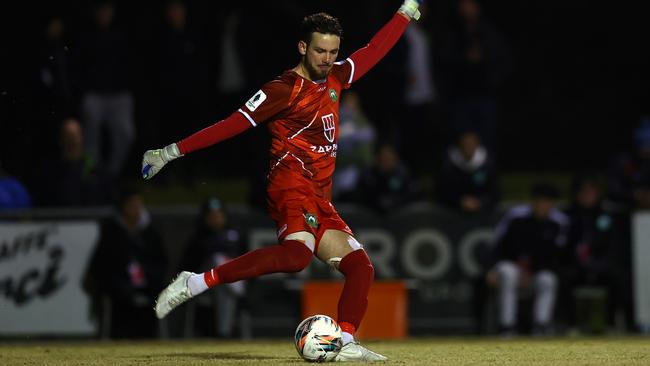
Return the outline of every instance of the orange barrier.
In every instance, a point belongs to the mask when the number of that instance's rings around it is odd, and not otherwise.
[[[357,332],[357,337],[361,339],[399,339],[407,337],[407,292],[405,284],[399,281],[374,282],[368,296],[369,304],[364,319]],[[343,286],[343,282],[319,281],[306,281],[301,292],[302,314],[303,319],[311,315],[318,314],[328,315],[337,320],[337,304]]]

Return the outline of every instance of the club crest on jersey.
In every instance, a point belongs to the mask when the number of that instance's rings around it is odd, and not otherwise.
[[[335,133],[335,123],[334,116],[331,112],[330,114],[322,116],[321,118],[323,123],[324,133],[324,134],[326,138],[329,142],[333,142],[334,141]]]
[[[332,101],[335,102],[337,101],[338,97],[336,91],[332,88],[330,88],[329,91],[329,95]]]
[[[305,213],[303,215],[307,224],[311,227],[313,228],[317,228],[318,226],[318,220],[316,216],[314,214],[310,213]]]
[[[267,96],[262,90],[259,90],[253,97],[246,102],[246,107],[252,112],[254,111],[266,100]]]

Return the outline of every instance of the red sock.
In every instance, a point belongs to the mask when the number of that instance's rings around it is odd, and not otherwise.
[[[342,331],[350,334],[354,336],[354,335],[356,331],[356,327],[352,324],[347,322],[342,321],[338,321],[339,325]]]
[[[344,257],[340,262],[339,269],[345,276],[345,281],[338,305],[338,321],[342,328],[342,330],[352,334],[358,329],[367,309],[368,300],[367,299],[370,286],[374,278],[374,269],[369,258],[364,250],[356,250]],[[348,327],[352,332],[347,331],[343,326]],[[352,326],[351,329],[346,323]]]
[[[310,262],[312,257],[312,253],[309,248],[301,242],[293,240],[285,240],[283,243],[255,250],[247,253],[221,265],[216,267],[210,271],[204,273],[204,278],[206,283],[210,288],[223,283],[230,283],[238,281],[257,277],[266,274],[282,272],[285,273],[298,272],[305,268]]]

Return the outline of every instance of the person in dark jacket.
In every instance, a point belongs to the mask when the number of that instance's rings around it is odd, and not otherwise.
[[[576,317],[574,313],[576,301],[574,290],[578,287],[604,288],[607,295],[605,297],[608,305],[607,317],[609,321],[613,321],[615,312],[622,307],[626,287],[621,279],[623,275],[622,265],[623,239],[620,228],[621,224],[620,217],[606,210],[603,203],[604,190],[601,178],[597,174],[588,172],[576,176],[572,185],[572,201],[567,213],[571,223],[568,234],[566,266],[565,264],[566,290],[565,299],[569,326],[576,325]]]
[[[134,113],[134,99],[132,93],[131,71],[132,59],[127,36],[115,23],[115,3],[110,0],[97,0],[93,7],[92,27],[83,33],[77,43],[75,60],[77,64],[76,70],[78,83],[82,93],[81,110],[84,123],[86,149],[92,158],[100,164],[114,178],[120,178],[125,163],[136,135],[136,127]],[[103,148],[103,134],[105,130],[108,134],[108,149]],[[106,154],[101,153],[106,150]]]
[[[402,162],[394,146],[393,145],[384,143],[377,150],[374,164],[363,173],[357,189],[359,199],[362,204],[382,214],[390,213],[413,201],[418,196],[417,188],[409,170]]]
[[[555,207],[559,194],[555,186],[539,183],[532,188],[532,203],[524,205],[512,207],[497,226],[492,257],[493,265],[487,275],[487,283],[498,288],[499,296],[499,320],[502,332],[507,335],[517,332],[517,296],[519,288],[531,288],[535,295],[533,314],[534,331],[541,335],[551,331],[551,325],[558,285],[557,273],[562,251],[566,244],[569,221],[566,215]]]
[[[436,180],[438,201],[451,209],[464,213],[473,214],[488,212],[493,209],[498,199],[498,194],[495,167],[489,152],[481,143],[480,136],[472,130],[468,130],[459,134],[456,144],[452,145],[445,155],[440,171]]]
[[[98,243],[88,271],[99,299],[108,299],[110,306],[110,315],[109,333],[112,338],[151,338],[157,334],[157,323],[153,309],[157,293],[165,286],[164,279],[167,264],[162,237],[151,224],[151,219],[144,205],[143,198],[137,191],[127,189],[120,193],[117,213],[102,224]]]
[[[439,50],[439,63],[440,67],[438,80],[443,99],[447,105],[451,126],[473,128],[481,137],[488,150],[492,151],[496,149],[496,133],[498,121],[499,96],[512,70],[512,58],[510,48],[507,41],[503,35],[484,14],[480,0],[458,0],[458,9],[457,26],[445,37]]]
[[[201,207],[196,229],[191,238],[188,245],[180,267],[190,269],[197,272],[205,272],[242,254],[246,251],[241,233],[229,221],[227,212],[222,202],[217,198],[213,197],[206,200]],[[213,300],[211,304],[215,310],[216,332],[218,337],[227,338],[232,337],[239,303],[243,301],[246,290],[245,281],[238,281],[225,286],[217,287],[215,291],[207,295],[213,295]],[[195,324],[191,324],[195,329],[206,323],[199,318],[200,311],[195,311],[197,318]],[[202,302],[196,302],[198,308]]]

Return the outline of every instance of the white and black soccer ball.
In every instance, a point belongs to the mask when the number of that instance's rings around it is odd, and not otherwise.
[[[308,361],[315,362],[324,362],[333,361],[338,354],[342,346],[342,332],[337,322],[330,317],[325,315],[313,315],[303,320],[298,326],[295,332],[295,344],[297,351],[302,358]]]

